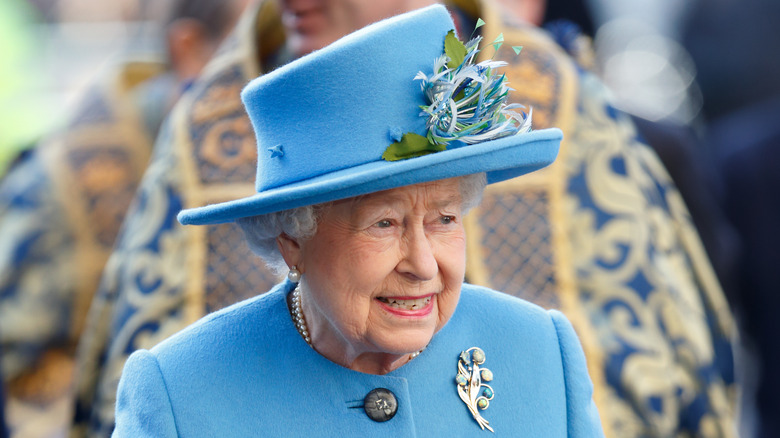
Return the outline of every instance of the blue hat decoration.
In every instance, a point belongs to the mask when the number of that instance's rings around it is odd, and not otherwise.
[[[182,224],[211,224],[229,222],[239,218],[326,202],[423,182],[485,172],[490,184],[540,169],[554,162],[563,133],[557,129],[530,131],[531,116],[512,111],[522,106],[505,104],[510,89],[504,76],[495,71],[505,63],[491,60],[475,63],[480,37],[463,44],[455,36],[453,23],[445,7],[435,5],[375,23],[248,83],[241,95],[258,140],[258,163],[255,196],[183,211],[177,217]]]

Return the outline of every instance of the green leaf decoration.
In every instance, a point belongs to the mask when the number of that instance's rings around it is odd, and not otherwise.
[[[491,43],[493,46],[495,51],[497,52],[502,45],[503,45],[504,39],[503,33],[500,33],[496,39]]]
[[[524,46],[512,46],[512,48],[517,56],[518,55],[519,55],[523,47]]]
[[[421,156],[446,150],[446,146],[432,143],[426,137],[410,132],[404,134],[400,142],[395,142],[386,149],[382,156],[385,161],[397,161]]]
[[[480,18],[478,18],[475,28],[475,30],[484,25],[485,25],[485,22]]]
[[[467,52],[465,45],[455,36],[454,30],[450,30],[445,38],[445,53],[449,60],[447,67],[451,69],[455,69],[462,64]]]

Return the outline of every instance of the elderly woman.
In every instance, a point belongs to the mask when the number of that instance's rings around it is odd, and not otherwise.
[[[287,274],[287,280],[264,294],[208,316],[149,351],[136,351],[126,364],[119,388],[115,436],[459,436],[491,432],[504,436],[585,437],[602,436],[584,356],[573,329],[564,316],[500,293],[463,283],[465,267],[464,214],[479,201],[484,185],[525,174],[553,162],[562,136],[557,129],[530,132],[530,116],[514,113],[506,101],[508,89],[493,60],[475,63],[480,37],[464,44],[454,35],[452,22],[444,7],[434,6],[375,24],[250,83],[241,94],[258,138],[257,194],[236,201],[183,211],[178,218],[184,225],[238,221],[255,252]]]

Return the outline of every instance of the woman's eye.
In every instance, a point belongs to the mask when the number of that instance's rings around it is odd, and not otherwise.
[[[446,225],[450,224],[455,221],[455,217],[453,216],[442,216],[440,219],[441,223]]]
[[[376,225],[377,227],[382,228],[388,228],[392,226],[392,222],[389,220],[382,220],[376,223]]]

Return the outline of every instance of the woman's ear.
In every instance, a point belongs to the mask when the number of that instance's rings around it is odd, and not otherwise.
[[[303,270],[302,264],[303,260],[301,252],[301,247],[299,242],[285,233],[283,233],[277,237],[276,241],[280,252],[288,267],[297,266],[299,270]]]

